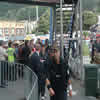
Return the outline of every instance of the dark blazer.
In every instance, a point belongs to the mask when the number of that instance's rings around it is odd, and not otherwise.
[[[30,66],[31,68],[36,74],[38,77],[40,70],[41,66],[40,57],[36,52],[34,52],[30,59]]]
[[[29,63],[29,56],[31,52],[30,48],[28,46],[24,46],[22,49],[22,53],[21,57],[23,58],[23,64],[28,65]]]

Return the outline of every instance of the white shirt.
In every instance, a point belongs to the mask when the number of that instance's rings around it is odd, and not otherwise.
[[[0,47],[0,61],[2,61],[6,60],[5,55],[7,55],[6,51],[1,45]]]
[[[36,52],[38,55],[39,57],[39,52],[37,50]]]

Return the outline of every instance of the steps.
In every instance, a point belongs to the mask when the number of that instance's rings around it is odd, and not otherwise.
[[[73,25],[72,26],[73,22],[72,20],[74,11],[75,7],[74,9],[74,4],[71,4],[67,5],[69,4],[64,4],[62,9],[63,11],[63,28],[64,40],[64,44],[66,47],[67,49],[69,46],[69,40],[67,40],[67,38],[71,38],[71,36]],[[60,6],[57,6],[56,11],[56,41],[58,44],[59,46],[60,44],[60,40],[61,36],[60,32],[61,28],[60,19]]]

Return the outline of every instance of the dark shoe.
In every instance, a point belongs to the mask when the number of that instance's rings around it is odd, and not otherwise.
[[[6,88],[5,85],[1,85],[0,88]]]
[[[8,86],[8,83],[4,83],[4,86]]]

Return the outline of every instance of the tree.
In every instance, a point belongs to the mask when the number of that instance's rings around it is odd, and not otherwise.
[[[38,31],[40,32],[44,32],[42,33],[47,34],[49,30],[49,25],[50,25],[49,21],[50,13],[50,9],[48,9],[45,14],[42,15],[39,20],[38,25]]]
[[[23,5],[19,4],[21,5],[17,4],[7,3],[1,2],[0,5],[0,19],[3,20],[14,20],[18,21],[23,20],[29,20],[30,17],[31,21],[37,20],[36,19],[36,7],[34,6]],[[38,7],[39,9],[39,18],[44,12],[45,14],[45,11],[49,8],[47,7],[40,6]]]
[[[84,11],[83,16],[83,29],[85,30],[89,30],[92,25],[97,24],[98,20],[98,18],[96,14],[91,11]]]

